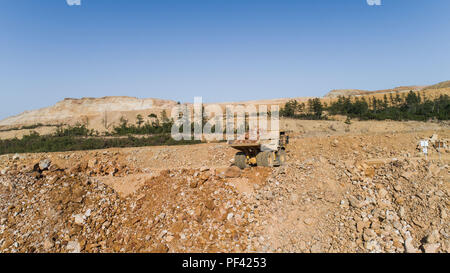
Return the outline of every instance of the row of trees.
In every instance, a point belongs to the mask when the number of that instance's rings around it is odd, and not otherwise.
[[[59,125],[55,125],[47,124],[38,123],[36,124],[30,125],[26,125],[18,127],[16,127],[5,129],[0,129],[0,132],[16,131],[21,130],[30,129],[34,129],[42,127],[54,127]]]
[[[409,93],[384,95],[383,99],[359,97],[353,98],[340,96],[328,106],[326,103],[322,103],[319,98],[310,99],[306,103],[300,103],[296,100],[289,100],[280,110],[280,116],[301,119],[317,120],[324,119],[328,119],[328,115],[345,115],[350,118],[358,118],[362,120],[366,120],[370,119],[381,120],[389,119],[394,120],[419,120],[423,121],[435,118],[441,120],[448,120],[450,116],[450,100],[448,95],[442,95],[433,99],[429,99],[424,95],[410,91]],[[154,119],[151,123],[148,120],[146,123],[141,115],[137,115],[136,120],[136,124],[130,124],[126,119],[122,118],[119,126],[113,128],[112,135],[149,134],[153,134],[170,133],[174,120],[168,118],[164,110],[161,114],[161,122],[155,114],[152,114],[147,117]],[[204,117],[201,127],[207,122]],[[224,132],[227,127],[224,123]],[[192,131],[194,128],[194,124],[192,124]]]
[[[286,103],[284,107],[281,107],[280,112],[280,116],[301,119],[326,119],[326,116],[323,115],[324,110],[326,107],[321,102],[319,98],[309,99],[307,105],[304,103],[300,103],[296,100],[291,100]]]
[[[116,147],[134,147],[164,145],[183,145],[200,143],[200,141],[190,140],[175,141],[170,134],[173,120],[168,118],[165,112],[161,112],[161,122],[156,115],[152,114],[148,116],[152,121],[144,122],[142,116],[138,115],[136,120],[136,124],[130,124],[125,118],[121,118],[121,122],[118,126],[113,128],[112,132],[107,134],[103,138],[96,130],[88,129],[87,124],[77,124],[74,126],[59,126],[54,134],[46,135],[41,135],[35,132],[25,136],[21,139],[16,138],[5,140],[0,140],[0,154],[19,153],[50,152],[101,149]],[[144,137],[134,137],[131,135],[148,135]]]
[[[138,138],[130,136],[123,138],[119,138],[83,137],[83,138],[72,136],[40,135],[34,132],[29,135],[25,136],[21,139],[0,140],[0,154],[25,153],[48,152],[56,152],[67,151],[84,150],[103,149],[115,147],[137,147],[163,145],[179,145],[194,144],[201,143],[198,141],[177,141],[173,140],[170,134],[165,134],[153,135],[146,137]]]
[[[142,114],[137,115],[135,124],[129,122],[125,117],[121,117],[119,125],[113,127],[111,132],[104,133],[105,136],[115,136],[138,135],[168,134],[170,134],[173,120],[168,118],[166,113],[164,110],[161,114],[161,120],[154,114],[147,115],[150,119],[145,122]],[[84,124],[78,123],[73,126],[67,126],[59,125],[56,131],[55,136],[61,137],[68,136],[88,137],[93,136],[102,136],[98,131],[92,129],[88,129],[88,124],[86,121]]]
[[[441,95],[433,99],[429,99],[422,95],[411,91],[406,95],[402,95],[396,94],[395,98],[391,93],[390,96],[384,95],[383,99],[378,99],[373,97],[367,101],[364,97],[352,99],[343,97],[339,97],[337,101],[333,102],[327,110],[332,115],[338,114],[345,115],[352,118],[358,118],[364,120],[370,119],[381,120],[389,119],[392,120],[414,120],[425,121],[431,119],[446,120],[450,120],[450,99],[448,95]]]
[[[130,123],[126,118],[122,117],[119,125],[113,128],[111,135],[119,135],[119,136],[136,134],[134,135],[155,134],[170,134],[173,123],[173,119],[169,119],[164,109],[161,114],[161,120],[154,114],[147,115],[150,120],[144,121],[143,115],[139,114],[136,117],[136,123],[134,124]]]
[[[450,120],[450,99],[448,95],[442,95],[433,99],[426,98],[426,96],[411,91],[406,95],[394,94],[384,95],[383,99],[359,97],[353,98],[340,96],[336,101],[332,102],[329,106],[321,103],[320,99],[310,99],[306,105],[295,100],[288,101],[280,111],[280,116],[303,119],[328,119],[324,113],[325,111],[332,115],[345,115],[351,118],[358,118],[362,120],[366,120],[370,119],[381,120],[389,119],[394,120],[418,120],[423,121],[431,119]]]
[[[128,120],[122,117],[120,120],[119,126],[113,127],[112,132],[106,134],[113,136],[136,135],[163,134],[170,134],[175,120],[168,118],[166,112],[163,110],[161,114],[161,122],[155,114],[148,115],[148,117],[154,120],[151,123],[148,121],[145,122],[143,116],[140,114],[137,115],[135,124],[128,122]],[[203,129],[208,121],[206,116],[203,116],[201,121],[197,125]],[[194,122],[190,122],[190,127],[189,129],[193,134],[195,129],[196,124]],[[222,125],[222,132],[226,133],[227,126],[225,122]],[[211,131],[214,132],[216,131],[216,125],[211,125]],[[249,128],[248,122],[247,124],[246,122],[244,130],[248,130]],[[180,133],[183,132],[184,127],[180,126]],[[239,130],[235,127],[234,131],[235,133]],[[248,118],[248,114],[246,113],[246,118]],[[182,115],[180,117],[182,120]],[[204,114],[204,108],[203,111]]]

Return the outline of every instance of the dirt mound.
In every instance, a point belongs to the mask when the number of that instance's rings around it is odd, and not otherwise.
[[[116,216],[123,208],[123,203],[112,189],[103,184],[87,179],[82,179],[77,176],[73,176],[64,170],[44,171],[39,177],[34,173],[26,173],[26,171],[17,171],[13,169],[8,175],[0,177],[0,197],[2,201],[0,205],[0,228],[1,232],[0,247],[1,252],[79,252],[83,250],[94,252],[105,244],[107,237],[114,233],[114,223],[117,223]]]
[[[232,252],[253,251],[250,240],[252,233],[251,207],[245,200],[245,196],[238,191],[236,187],[210,170],[178,170],[176,171],[163,171],[160,176],[148,180],[145,185],[132,196],[127,199],[129,215],[122,218],[122,226],[117,234],[124,240],[117,242],[122,246],[126,246],[126,251],[163,252]]]
[[[82,163],[70,169],[61,169],[54,165],[48,170],[39,169],[39,163],[32,168],[14,165],[0,179],[1,215],[0,252],[169,252],[185,252],[252,251],[248,240],[250,207],[245,201],[246,195],[239,192],[238,187],[232,184],[243,178],[250,188],[254,182],[263,181],[268,174],[268,170],[251,170],[233,175],[234,181],[230,183],[221,175],[221,171],[208,169],[163,171],[159,175],[147,180],[141,188],[126,198],[122,198],[111,188],[91,177],[91,171]],[[251,182],[247,179],[255,176],[259,177]],[[47,159],[45,164],[51,165]]]
[[[369,173],[364,174],[364,170],[354,172],[349,178],[354,185],[341,204],[340,217],[349,220],[348,225],[344,227],[344,233],[357,244],[355,249],[348,249],[352,251],[388,252],[450,252],[450,222],[447,217],[450,194],[448,186],[448,166],[434,163],[420,159],[395,159],[376,169],[373,179]]]

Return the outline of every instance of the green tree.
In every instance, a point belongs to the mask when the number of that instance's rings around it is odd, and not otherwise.
[[[389,104],[388,101],[387,95],[385,94],[383,98],[383,106],[382,104],[383,108],[383,109],[387,109]]]
[[[163,124],[167,123],[171,122],[170,121],[167,115],[166,110],[164,110],[161,112],[161,116],[162,122]]]
[[[280,109],[280,116],[287,117],[295,117],[295,116],[300,109],[301,107],[298,102],[299,101],[293,100],[288,100],[290,101],[286,102],[285,106]]]
[[[321,118],[323,113],[323,107],[321,102],[319,98],[316,98],[309,101],[310,112],[313,113],[316,118]]]
[[[142,127],[141,126],[144,122],[144,120],[141,114],[138,114],[136,117],[136,125],[137,123],[138,127]]]

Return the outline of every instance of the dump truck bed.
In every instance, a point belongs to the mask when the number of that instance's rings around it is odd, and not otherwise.
[[[245,153],[246,154],[255,154],[260,150],[261,146],[260,142],[256,140],[237,140],[233,141],[229,141],[228,144],[233,148],[240,151]]]
[[[260,147],[260,144],[258,143],[249,143],[241,144],[243,143],[239,143],[237,144],[231,144],[230,146],[234,148],[241,147]]]
[[[258,146],[260,145],[260,141],[258,140],[253,140],[245,139],[243,140],[232,140],[228,141],[228,144],[233,147],[244,146]]]

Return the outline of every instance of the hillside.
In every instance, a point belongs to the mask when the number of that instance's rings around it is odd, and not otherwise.
[[[445,82],[441,82],[437,84],[425,87],[423,90],[439,89],[446,88],[450,88],[450,81],[443,81]]]
[[[0,121],[0,139],[19,137],[25,135],[34,130],[41,134],[46,134],[54,131],[57,125],[73,125],[77,123],[87,124],[88,128],[103,132],[110,130],[113,126],[118,124],[122,117],[134,123],[138,114],[142,115],[145,120],[149,120],[148,115],[153,114],[159,115],[164,109],[169,116],[172,109],[178,103],[175,101],[150,98],[146,99],[141,99],[132,97],[122,96],[120,97],[84,98],[78,99],[68,98],[55,104],[55,105],[44,108],[25,112],[15,116],[9,117]],[[450,82],[449,81],[430,86],[406,86],[383,90],[370,91],[351,89],[332,90],[321,99],[324,103],[329,103],[334,100],[339,96],[374,96],[381,99],[385,94],[400,93],[407,92],[411,90],[420,92],[430,98],[445,94],[450,95],[450,88],[442,88],[449,86]],[[241,102],[217,103],[223,107],[230,104],[280,105],[284,105],[289,100],[294,99],[300,102],[305,102],[311,98],[303,97],[296,98],[284,98],[265,100],[257,100]]]
[[[27,126],[38,124],[50,125],[83,123],[88,123],[90,127],[94,128],[104,126],[108,127],[109,125],[118,120],[123,116],[127,118],[131,117],[135,118],[137,112],[143,114],[158,113],[165,109],[169,109],[177,104],[175,101],[156,99],[141,99],[123,96],[121,97],[85,98],[79,99],[68,98],[61,101],[52,106],[36,110],[28,111],[18,115],[10,117],[0,121],[0,128],[4,129],[16,127]]]
[[[402,87],[398,87],[390,89],[371,91],[355,89],[338,89],[330,91],[329,93],[324,96],[327,98],[335,98],[339,96],[360,96],[378,94],[384,94],[393,93],[400,92],[398,93],[404,92],[415,91],[419,91],[426,87],[420,86],[400,86]]]

